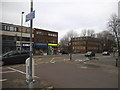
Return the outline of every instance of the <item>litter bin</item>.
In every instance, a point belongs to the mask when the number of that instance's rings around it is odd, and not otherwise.
[[[116,67],[120,67],[120,57],[118,58],[116,58]]]

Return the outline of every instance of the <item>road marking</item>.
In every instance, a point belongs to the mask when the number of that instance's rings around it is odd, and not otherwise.
[[[77,59],[74,61],[82,61],[84,60]]]
[[[49,61],[52,62],[53,62],[54,58],[53,58]]]
[[[5,81],[7,81],[7,79],[0,79],[0,82]]]
[[[19,70],[9,67],[8,68],[8,69],[18,72],[23,74],[27,74],[24,72]]]
[[[52,58],[50,61],[50,63],[55,63],[57,61],[52,61],[56,58]]]
[[[55,63],[57,61],[53,61],[50,63]]]
[[[15,67],[26,66],[26,64],[18,64],[14,65],[4,66],[0,67],[0,69],[5,68],[11,67]]]
[[[71,59],[64,59],[64,61],[69,61]]]
[[[17,72],[21,73],[26,75],[26,73],[22,71],[9,67],[7,68]],[[38,76],[34,76],[34,77],[39,78]]]
[[[3,71],[5,72],[0,72],[0,74],[5,73],[15,72],[17,71]]]
[[[82,67],[79,68],[89,68],[84,66]]]

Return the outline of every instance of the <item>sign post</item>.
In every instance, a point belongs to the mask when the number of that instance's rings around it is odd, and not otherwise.
[[[31,20],[35,18],[35,11],[33,11],[33,0],[31,0],[31,4],[30,13],[26,15],[26,22],[30,20],[30,53],[29,66],[29,70],[27,71],[29,71],[28,75],[29,73],[28,77],[29,75],[28,82],[30,86],[33,82],[34,82],[32,74],[33,73],[32,70],[33,69],[32,64],[32,30],[33,20]]]

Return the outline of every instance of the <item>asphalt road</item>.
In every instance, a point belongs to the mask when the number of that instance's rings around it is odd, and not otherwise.
[[[103,56],[100,54],[96,55],[97,60],[89,60],[82,54],[78,55],[73,55],[73,59],[71,62],[68,55],[52,56],[39,57],[39,56],[34,57],[35,63],[35,76],[42,79],[43,80],[50,83],[50,84],[56,88],[117,88],[118,86],[118,74],[117,67],[115,67],[115,58],[111,56]],[[19,79],[21,83],[24,79],[25,81],[25,65],[23,64],[20,65],[14,65],[6,66],[2,68],[2,76],[3,76],[1,80],[3,84],[4,87],[9,86],[11,86],[12,81],[17,82],[19,82]],[[35,79],[37,79],[36,77]],[[11,80],[11,84],[10,82]],[[17,77],[18,76],[20,77]]]

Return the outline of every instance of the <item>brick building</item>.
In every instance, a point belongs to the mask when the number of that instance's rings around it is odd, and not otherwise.
[[[51,54],[57,54],[58,50],[58,32],[51,31],[40,29],[34,28],[34,50],[36,54],[44,53]]]
[[[30,48],[30,28],[28,27],[22,26],[22,27],[18,25],[11,24],[5,23],[1,23],[2,25],[0,29],[2,32],[0,33],[0,37],[2,37],[2,53],[3,53],[13,50],[20,50],[21,46],[22,48],[22,50],[29,50]],[[57,53],[58,45],[58,32],[51,31],[40,29],[35,28],[34,27],[32,36],[33,40],[32,39],[33,43],[32,41],[33,45],[33,49],[34,53],[40,54],[41,52],[44,53],[51,54],[55,54]]]
[[[72,38],[71,42],[72,44],[72,49],[74,53],[84,53],[88,51],[99,52],[101,52],[102,51],[101,44],[99,39],[87,36],[88,37],[78,37]]]

